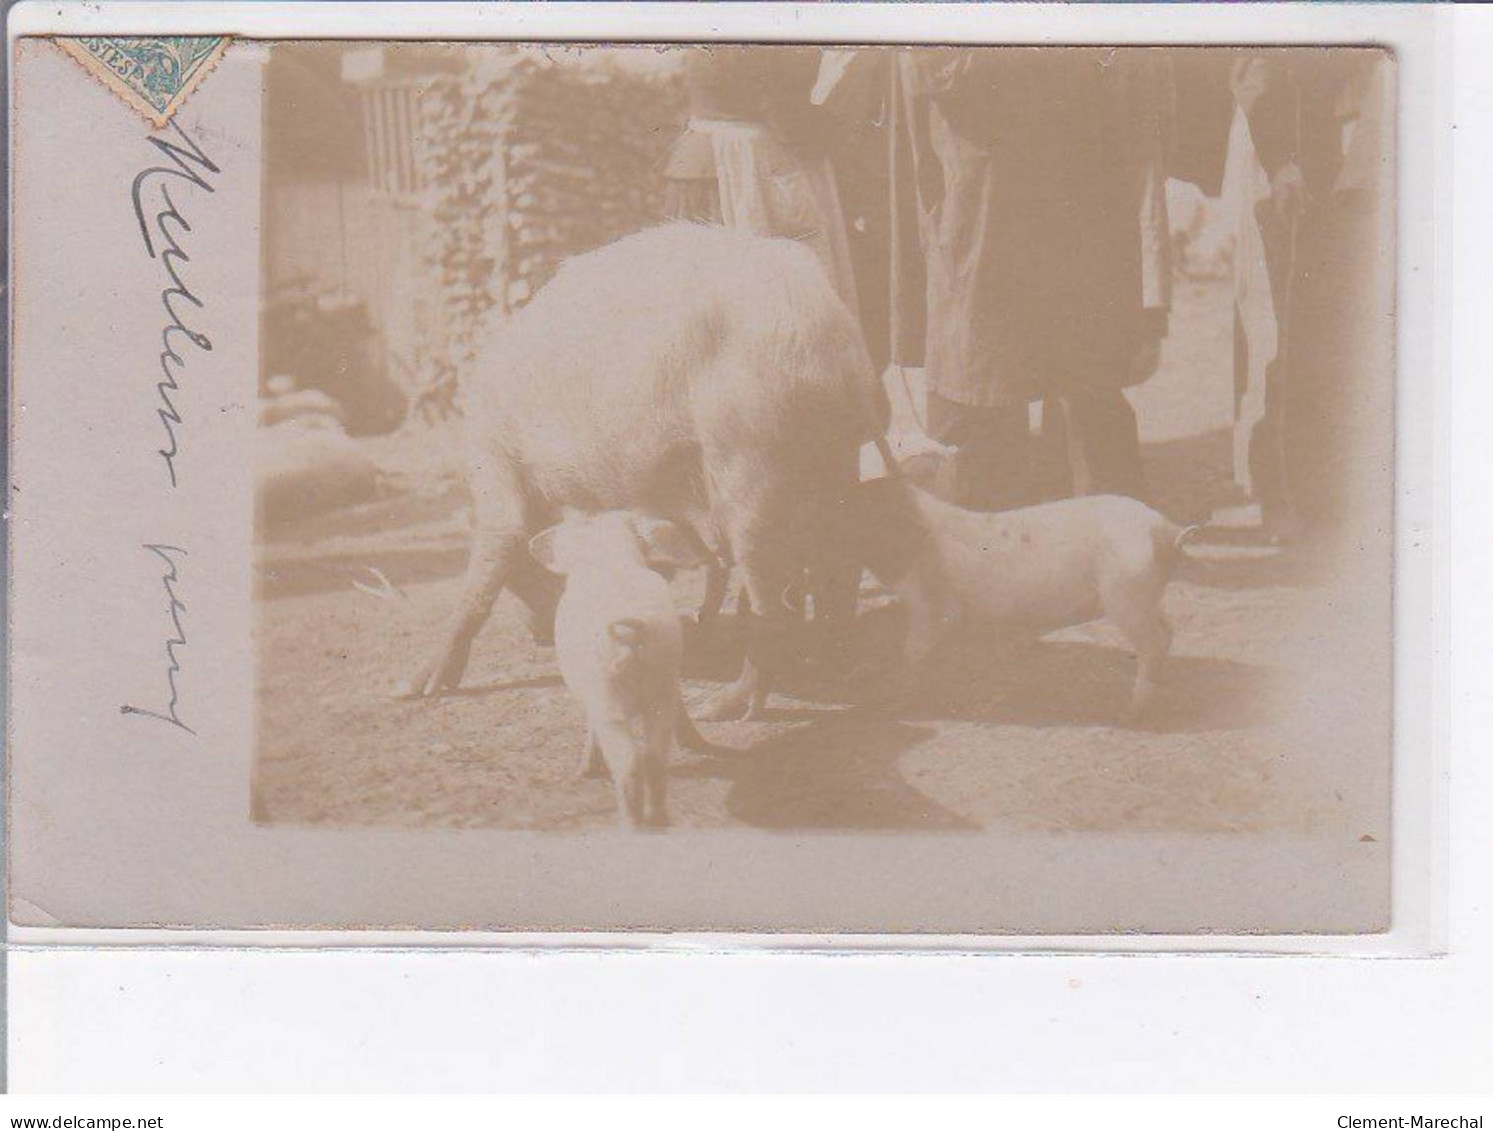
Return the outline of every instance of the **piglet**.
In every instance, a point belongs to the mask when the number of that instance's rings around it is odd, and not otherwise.
[[[669,585],[656,569],[704,566],[692,539],[670,522],[625,512],[613,511],[587,516],[574,515],[530,540],[530,553],[546,568],[566,578],[555,616],[555,645],[564,682],[586,712],[588,735],[580,766],[581,775],[610,774],[616,790],[620,823],[629,828],[666,825],[666,770],[677,732],[688,746],[690,737],[698,738],[681,703],[680,672],[683,647],[682,630]]]
[[[852,498],[848,536],[871,573],[903,600],[909,620],[903,658],[911,671],[931,653],[948,627],[967,621],[1044,632],[1106,618],[1119,628],[1138,654],[1138,668],[1127,717],[1138,716],[1152,696],[1173,635],[1161,609],[1163,595],[1186,542],[1198,527],[1182,529],[1136,499],[1117,496],[1084,496],[1003,512],[974,512],[949,505],[897,476],[861,483]]]

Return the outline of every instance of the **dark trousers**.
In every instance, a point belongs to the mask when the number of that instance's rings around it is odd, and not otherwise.
[[[963,405],[930,392],[928,398],[928,431],[933,438],[954,448],[954,453],[940,469],[934,490],[945,500],[968,509],[994,511],[1029,505],[1048,499],[1091,494],[1120,494],[1140,497],[1143,488],[1136,417],[1122,390],[1080,390],[1049,394],[1044,400],[1042,430],[1037,438],[1030,434],[1028,405],[985,407]]]
[[[1284,237],[1263,223],[1276,294],[1280,352],[1265,370],[1265,414],[1249,438],[1249,460],[1255,495],[1266,527],[1302,527],[1301,534],[1330,536],[1347,515],[1352,487],[1370,469],[1362,465],[1373,458],[1375,417],[1371,405],[1385,411],[1392,379],[1387,297],[1375,290],[1376,217],[1363,200],[1343,193],[1301,218],[1292,272],[1287,271]],[[1236,314],[1234,347],[1236,408],[1249,362],[1248,347]]]
[[[1049,497],[1109,494],[1142,497],[1143,481],[1137,423],[1134,411],[1122,389],[1089,390],[1083,389],[1044,398],[1042,434],[1048,469],[1042,480]]]
[[[1263,415],[1250,432],[1247,443],[1247,456],[1254,500],[1260,504],[1262,524],[1268,529],[1279,529],[1292,521],[1285,454],[1284,410],[1286,390],[1282,367],[1273,361],[1265,367],[1265,399]],[[1248,344],[1237,308],[1234,323],[1234,386],[1236,415],[1243,401],[1249,369]]]

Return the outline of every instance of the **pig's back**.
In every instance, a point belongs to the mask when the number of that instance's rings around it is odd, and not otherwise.
[[[700,225],[672,224],[640,233],[569,261],[525,309],[491,332],[464,384],[463,394],[483,451],[494,445],[537,475],[542,493],[596,507],[622,505],[665,488],[698,461],[701,446],[710,434],[761,424],[776,437],[784,419],[801,424],[831,415],[849,420],[875,412],[880,386],[871,377],[853,318],[834,293],[811,252],[798,244]],[[870,408],[854,402],[857,396],[870,398]]]
[[[964,602],[984,620],[1038,629],[1080,623],[1102,615],[1101,591],[1116,576],[1141,576],[1158,568],[1158,550],[1175,542],[1177,528],[1145,504],[1123,496],[1081,496],[998,513],[976,513],[955,508],[923,494],[919,500],[930,522],[949,532],[942,549],[943,566]]]
[[[1089,502],[1116,567],[1128,575],[1156,574],[1162,582],[1169,578],[1177,559],[1177,541],[1182,529],[1145,503],[1126,496],[1092,496]]]

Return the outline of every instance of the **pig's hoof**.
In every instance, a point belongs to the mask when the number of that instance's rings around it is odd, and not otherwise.
[[[432,698],[455,686],[456,680],[444,675],[439,669],[418,672],[413,679],[399,683],[393,693],[396,698],[410,700]]]
[[[416,700],[429,697],[433,693],[429,688],[430,680],[423,678],[401,682],[394,688],[393,697],[402,700]]]

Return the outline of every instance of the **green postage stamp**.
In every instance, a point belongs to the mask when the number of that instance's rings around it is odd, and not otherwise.
[[[221,58],[231,39],[227,36],[162,36],[154,37],[58,37],[55,42],[121,98],[143,114],[158,128],[165,125]]]

